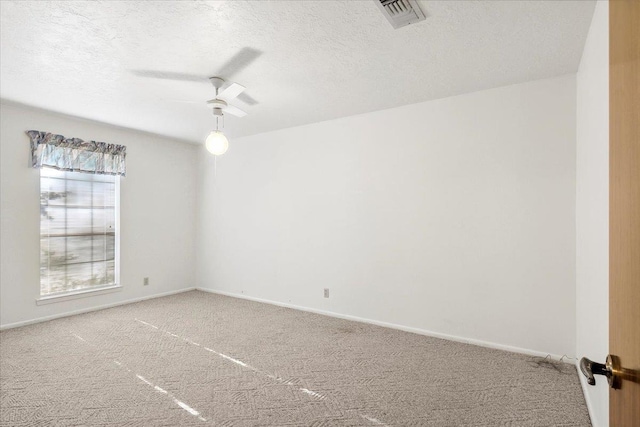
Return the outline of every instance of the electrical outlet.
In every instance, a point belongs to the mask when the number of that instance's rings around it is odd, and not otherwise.
[[[329,298],[329,288],[324,288],[324,298]]]
[[[145,286],[149,285],[149,278],[147,277],[145,277],[143,283],[144,287]]]

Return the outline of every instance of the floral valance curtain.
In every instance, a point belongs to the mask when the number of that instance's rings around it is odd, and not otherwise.
[[[32,168],[50,167],[60,170],[112,175],[120,175],[125,176],[126,172],[125,162],[126,152],[126,146],[93,141],[86,141],[76,138],[66,138],[60,135],[31,130],[26,132],[31,141]]]

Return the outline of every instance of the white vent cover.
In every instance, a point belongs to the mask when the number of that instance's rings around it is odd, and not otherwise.
[[[420,9],[416,1],[417,0],[374,0],[393,27],[395,29],[420,21],[425,19],[425,15]]]

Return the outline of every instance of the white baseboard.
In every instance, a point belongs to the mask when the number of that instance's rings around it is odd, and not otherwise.
[[[418,334],[443,339],[495,349],[517,353],[540,357],[550,356],[553,360],[560,360],[562,356],[518,347],[457,336],[391,323],[323,310],[316,309],[260,298],[230,292],[198,287],[196,290],[237,298],[269,304],[322,315],[380,326]],[[569,359],[566,358],[562,360],[566,363],[574,363],[573,358]]]
[[[142,301],[176,294],[194,290],[197,288],[191,287],[178,290],[140,297],[114,303],[96,306],[88,308],[76,310],[59,314],[37,318],[25,321],[17,322],[8,324],[0,325],[0,330],[4,330],[52,320],[84,313],[95,311]]]
[[[599,427],[597,419],[594,412],[593,405],[590,398],[590,394],[587,391],[588,387],[593,387],[587,384],[586,379],[581,373],[579,365],[579,359],[575,362],[581,387],[585,400],[592,426],[593,427]]]

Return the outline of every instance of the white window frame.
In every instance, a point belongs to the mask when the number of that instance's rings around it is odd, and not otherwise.
[[[83,289],[49,295],[42,296],[40,292],[41,285],[39,280],[36,302],[37,305],[44,305],[52,303],[60,302],[121,291],[122,287],[120,280],[120,203],[121,177],[117,174],[114,179],[115,183],[115,226],[116,230],[115,237],[115,243],[114,262],[115,266],[114,277],[114,283],[108,285],[87,289]],[[41,170],[38,176],[41,184]],[[42,190],[39,184],[39,193]]]

